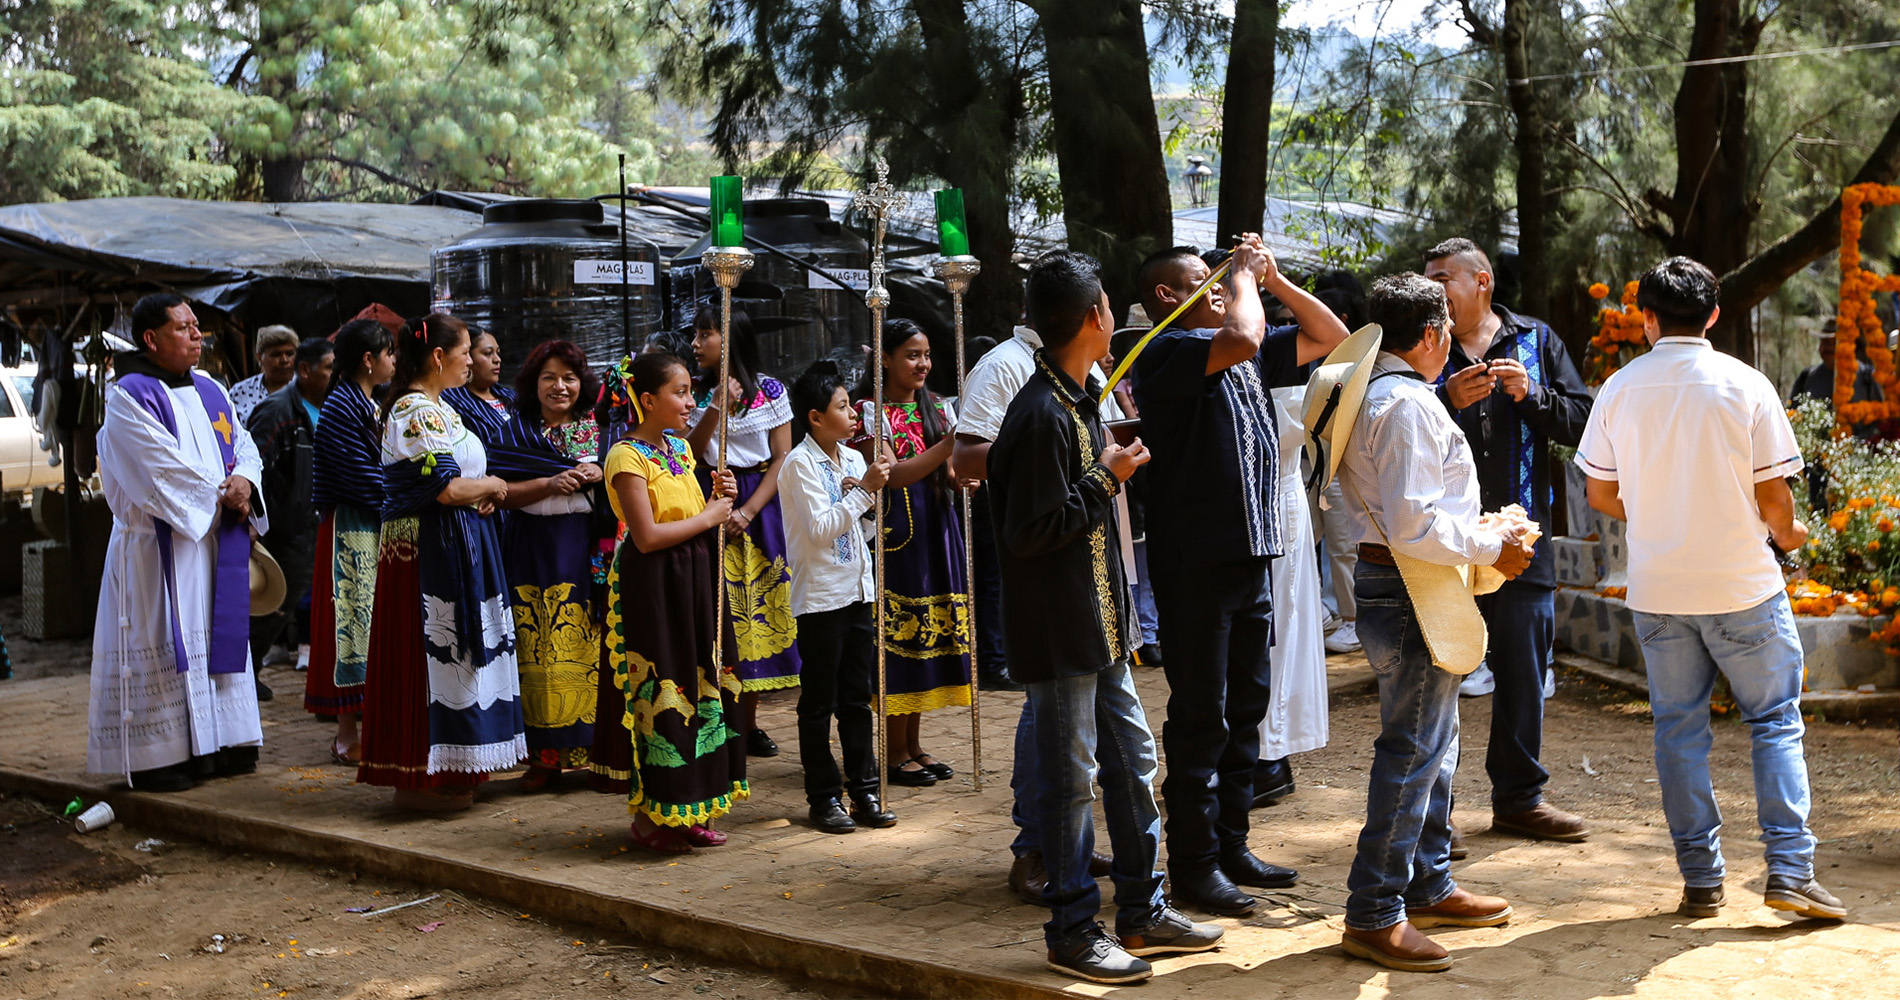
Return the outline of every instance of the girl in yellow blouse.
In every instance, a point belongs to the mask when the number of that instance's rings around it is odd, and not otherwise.
[[[714,499],[707,501],[695,476],[693,451],[682,435],[696,404],[685,363],[670,354],[650,354],[616,367],[608,388],[632,414],[635,429],[608,451],[603,467],[613,509],[626,528],[608,576],[607,648],[614,690],[603,683],[600,722],[619,717],[625,726],[601,726],[608,738],[595,740],[596,771],[626,780],[634,843],[662,853],[689,853],[694,846],[717,846],[727,839],[708,825],[748,795],[744,743],[730,723],[739,691],[728,624],[722,670],[713,669],[717,593],[716,532],[731,514],[735,489],[732,474],[714,474]]]

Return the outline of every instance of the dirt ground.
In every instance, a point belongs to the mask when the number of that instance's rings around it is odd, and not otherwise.
[[[770,998],[805,1000],[836,994],[755,971],[707,967],[699,962],[450,892],[179,843],[150,844],[140,832],[117,825],[82,837],[44,802],[4,796],[0,808],[0,998],[174,998],[204,1000],[277,996],[387,1000],[434,997],[589,999],[636,994],[656,1000]],[[349,912],[407,903],[434,894],[434,900],[381,915]]]

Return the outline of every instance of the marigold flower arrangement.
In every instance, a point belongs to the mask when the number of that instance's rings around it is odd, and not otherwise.
[[[1584,378],[1587,385],[1600,385],[1619,369],[1648,351],[1649,347],[1645,334],[1642,313],[1636,306],[1637,282],[1631,281],[1625,284],[1619,308],[1604,306],[1597,315],[1598,332],[1590,341],[1584,364]],[[1589,286],[1590,297],[1600,300],[1607,299],[1610,287],[1600,281]]]
[[[1900,385],[1897,381],[1893,353],[1888,349],[1886,333],[1874,307],[1873,294],[1883,291],[1900,291],[1900,276],[1879,275],[1861,267],[1860,245],[1865,207],[1900,204],[1900,186],[1869,183],[1849,186],[1842,193],[1840,257],[1841,285],[1837,320],[1834,398],[1838,432],[1845,435],[1851,426],[1900,417]],[[1853,390],[1858,364],[1857,345],[1862,344],[1888,400],[1879,402],[1852,402]]]
[[[1789,413],[1801,451],[1808,462],[1828,469],[1828,490],[1820,509],[1808,505],[1807,490],[1797,490],[1811,535],[1798,556],[1805,567],[1805,578],[1787,585],[1794,613],[1827,618],[1845,609],[1866,617],[1894,614],[1900,607],[1900,442],[1876,441],[1833,434],[1836,415],[1825,401],[1806,398]],[[1891,620],[1872,632],[1871,639],[1900,655],[1900,625]]]

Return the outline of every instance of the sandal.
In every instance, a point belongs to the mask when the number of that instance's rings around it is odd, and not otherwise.
[[[936,760],[927,753],[921,753],[914,757],[910,758],[910,762],[916,763],[924,770],[940,781],[946,781],[955,776],[955,770],[949,765]]]
[[[693,852],[693,847],[681,832],[671,827],[656,827],[649,833],[643,832],[638,823],[630,825],[630,838],[636,846],[661,854],[689,854]]]
[[[550,788],[561,773],[559,769],[530,764],[526,773],[520,780],[520,785],[523,790],[530,792],[540,792]]]
[[[346,746],[333,740],[331,748],[331,761],[339,766],[354,767],[361,764],[361,742],[353,743]]]
[[[727,843],[728,838],[726,834],[701,824],[693,824],[685,829],[682,834],[683,838],[691,845],[699,847],[713,847],[722,846]]]

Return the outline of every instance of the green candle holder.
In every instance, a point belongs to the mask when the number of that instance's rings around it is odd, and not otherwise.
[[[730,174],[711,178],[711,217],[713,241],[713,247],[740,247],[744,245],[742,178]]]
[[[940,247],[940,254],[945,257],[961,257],[970,255],[970,246],[963,197],[960,189],[953,188],[940,190],[935,193]]]

